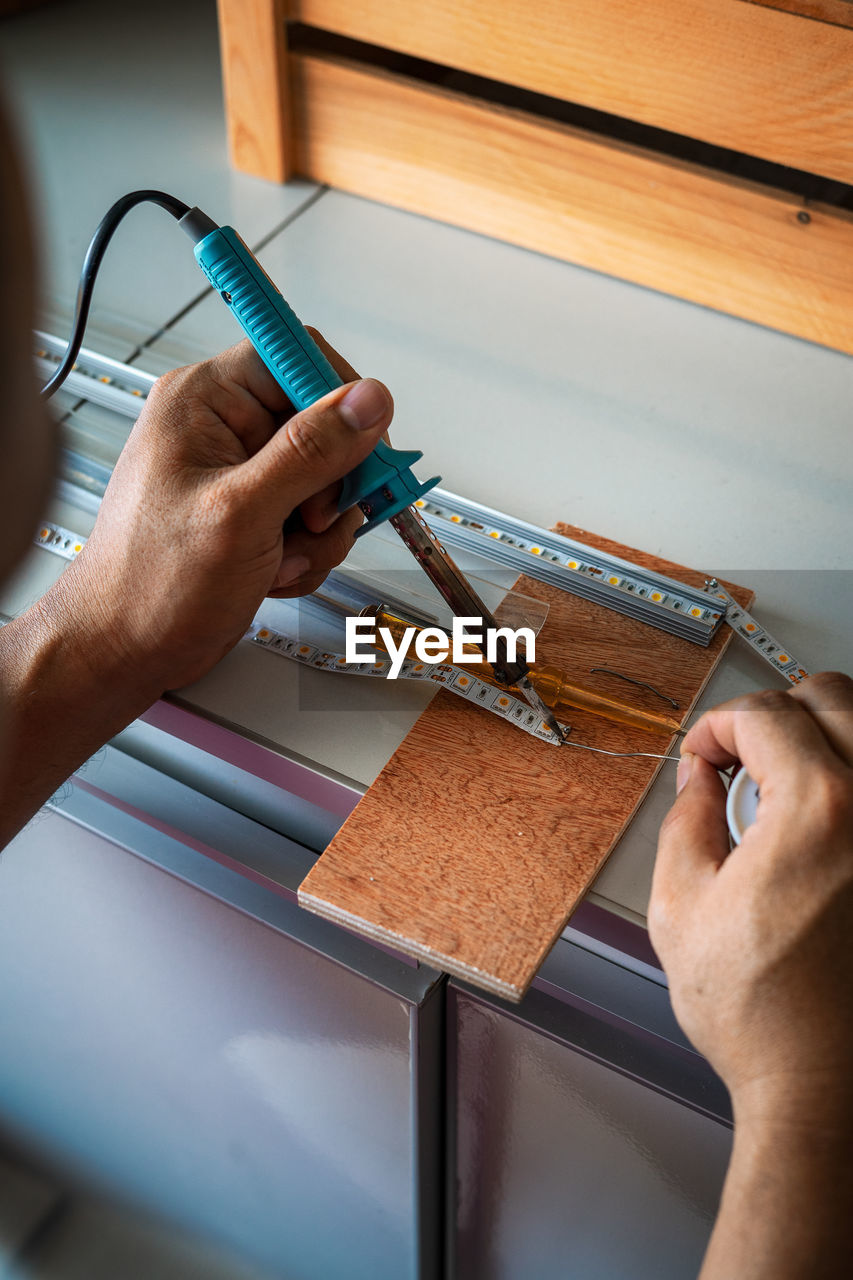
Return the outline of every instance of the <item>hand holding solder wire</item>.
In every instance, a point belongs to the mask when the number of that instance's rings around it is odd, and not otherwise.
[[[853,1137],[853,703],[853,681],[841,674],[815,674],[787,692],[770,691],[737,699],[708,712],[684,738],[678,798],[661,831],[649,916],[650,935],[668,975],[674,1010],[687,1035],[721,1075],[731,1093],[735,1119],[735,1146],[724,1197],[702,1278],[847,1276],[849,1263],[848,1222],[853,1183],[849,1153]],[[761,789],[756,818],[730,852],[725,813],[725,790],[717,770],[741,761]]]
[[[154,677],[155,693],[196,680],[241,638],[265,595],[301,595],[314,590],[347,553],[363,518],[359,510],[336,511],[341,478],[372,450],[390,422],[393,408],[389,392],[375,380],[353,381],[297,414],[249,342],[245,342],[208,361],[172,372],[156,384],[118,462],[104,498],[95,529],[84,550],[54,588],[54,603],[69,616],[78,616],[107,648],[133,671],[143,668]],[[283,524],[295,509],[301,511],[301,527],[283,532]],[[347,364],[327,347],[343,378],[357,377]]]

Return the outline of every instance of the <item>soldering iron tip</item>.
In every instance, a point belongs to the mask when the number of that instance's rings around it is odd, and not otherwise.
[[[544,720],[556,740],[557,745],[562,746],[564,742],[564,737],[562,729],[553,714],[549,714]]]
[[[562,730],[555,716],[549,709],[533,686],[528,677],[524,676],[517,682],[520,688],[529,704],[541,717],[543,722],[549,729],[553,735],[557,745],[563,746],[564,738]]]

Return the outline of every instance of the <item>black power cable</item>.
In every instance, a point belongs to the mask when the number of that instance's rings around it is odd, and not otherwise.
[[[125,195],[115,202],[102,219],[88,247],[83,266],[77,296],[71,335],[64,357],[56,371],[41,391],[42,398],[48,399],[57,391],[73,367],[82,344],[97,274],[107,247],[120,222],[128,212],[139,204],[149,202],[159,205],[179,220],[190,212],[190,207],[173,196],[157,190],[139,190]]]

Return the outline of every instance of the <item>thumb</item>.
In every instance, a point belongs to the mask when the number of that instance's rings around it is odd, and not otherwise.
[[[244,475],[266,492],[280,508],[282,519],[308,498],[340,479],[368,456],[387,428],[393,414],[393,399],[383,384],[373,379],[364,379],[335,390],[289,419],[259,451],[243,465]]]
[[[679,765],[678,795],[660,830],[649,915],[668,917],[670,908],[674,912],[694,899],[703,881],[715,874],[728,855],[730,850],[725,812],[726,792],[721,777],[715,768],[701,756],[685,753]]]

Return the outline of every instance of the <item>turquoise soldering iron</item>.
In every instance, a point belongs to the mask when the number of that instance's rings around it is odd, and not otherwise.
[[[239,235],[231,227],[219,226],[195,207],[178,220],[181,227],[193,240],[195,257],[208,280],[232,312],[276,381],[283,388],[295,409],[302,410],[344,383]],[[345,477],[339,504],[340,511],[358,503],[368,520],[358,531],[357,537],[410,505],[440,481],[438,476],[420,484],[409,468],[423,456],[421,451],[399,451],[380,441],[368,458]]]
[[[344,383],[239,235],[231,227],[218,225],[203,212],[159,191],[138,191],[121,198],[104,217],[88,249],[83,269],[72,336],[60,367],[42,392],[45,397],[54,393],[72,367],[80,348],[96,274],[107,245],[121,218],[137,204],[150,200],[170,212],[193,242],[195,256],[208,281],[234,315],[258,353],[297,411],[305,408]],[[496,658],[491,664],[500,683],[516,686],[561,745],[563,740],[558,722],[530,683],[527,663],[520,658],[510,662],[505,640],[493,615],[429,529],[413,504],[439,481],[439,476],[420,483],[410,469],[423,455],[420,451],[399,451],[380,441],[370,455],[343,479],[339,510],[357,504],[367,519],[357,536],[388,520],[456,616],[481,618],[485,631],[496,635]]]

